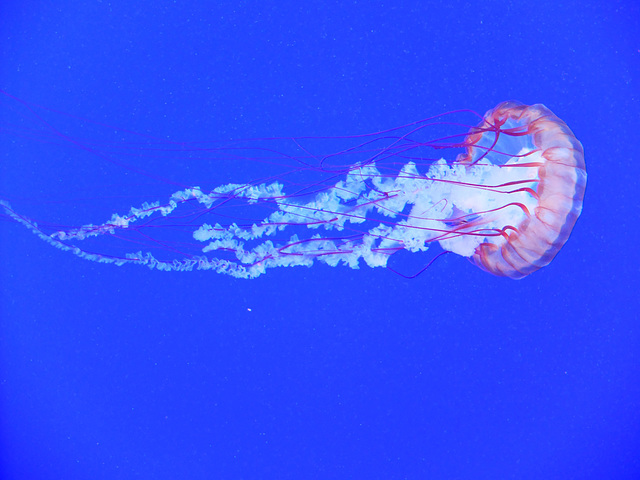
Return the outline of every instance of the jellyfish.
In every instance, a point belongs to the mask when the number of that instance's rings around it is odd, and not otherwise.
[[[582,146],[567,125],[542,104],[527,106],[510,100],[485,113],[478,125],[469,127],[462,140],[445,145],[463,149],[452,162],[442,158],[426,163],[420,161],[422,148],[445,148],[442,142],[423,143],[413,138],[425,123],[415,122],[401,135],[392,130],[379,133],[352,148],[341,151],[340,156],[356,149],[366,157],[347,166],[331,164],[331,156],[324,156],[314,164],[304,162],[296,171],[318,172],[319,180],[299,184],[287,180],[287,174],[248,183],[229,183],[209,189],[189,185],[172,193],[163,201],[149,201],[133,207],[126,213],[115,213],[103,223],[53,229],[15,211],[7,201],[0,200],[3,211],[52,246],[90,261],[118,265],[137,264],[161,271],[208,270],[238,278],[253,279],[276,267],[310,266],[319,262],[330,266],[387,267],[390,257],[398,251],[423,252],[437,243],[443,251],[458,254],[492,275],[520,279],[549,264],[569,237],[582,208],[587,177]],[[127,240],[131,244],[152,245],[154,249],[134,249],[122,253],[102,252],[83,246],[95,238]],[[157,238],[158,229],[188,231],[189,242]],[[382,137],[388,141],[382,149],[374,147]]]

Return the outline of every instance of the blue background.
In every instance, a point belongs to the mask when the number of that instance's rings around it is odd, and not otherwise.
[[[277,269],[251,282],[205,272],[165,273],[134,266],[115,267],[88,262],[48,246],[24,228],[4,217],[0,223],[0,475],[2,479],[238,478],[640,479],[640,360],[637,149],[640,142],[640,9],[631,2],[331,2],[162,2],[27,2],[7,0],[0,7],[0,88],[26,101],[160,138],[184,140],[347,134],[377,131],[453,109],[468,108],[483,112],[506,99],[545,104],[569,125],[584,145],[589,176],[584,210],[566,246],[549,266],[519,282],[493,277],[451,254],[412,281],[383,269],[313,268]],[[77,151],[22,141],[6,129],[2,131],[0,195],[34,218],[74,225],[105,220],[125,204],[109,202],[104,188],[127,186],[129,172]],[[251,171],[205,171],[202,187],[251,178]],[[3,125],[24,108],[5,99],[0,114]],[[180,167],[159,162],[145,168],[180,177]],[[126,206],[158,198],[133,198]]]

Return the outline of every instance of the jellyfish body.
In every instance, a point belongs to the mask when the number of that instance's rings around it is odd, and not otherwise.
[[[503,227],[504,237],[493,237],[479,245],[471,258],[476,265],[495,275],[521,278],[550,263],[567,240],[581,211],[587,179],[583,147],[566,124],[543,105],[526,106],[514,101],[502,103],[487,113],[477,132],[471,134],[468,139],[467,153],[458,160],[471,165],[479,155],[490,160],[494,152],[478,146],[492,140],[495,145],[500,145],[500,136],[507,137],[508,142],[523,142],[523,152],[527,151],[528,161],[535,168],[534,180],[530,193],[535,200],[535,205],[519,223]]]
[[[194,186],[173,193],[167,202],[145,203],[123,215],[114,214],[108,222],[48,232],[29,219],[18,214],[5,202],[1,204],[7,214],[23,224],[51,245],[92,261],[118,264],[134,263],[165,271],[211,270],[240,278],[255,278],[275,266],[311,266],[316,260],[334,266],[341,264],[357,269],[362,263],[372,267],[386,266],[390,255],[401,250],[424,251],[436,241],[444,249],[468,258],[479,267],[495,275],[521,278],[548,264],[566,241],[581,211],[586,179],[582,147],[565,123],[541,105],[527,106],[514,102],[505,102],[488,112],[477,127],[473,127],[461,145],[467,150],[451,163],[442,159],[433,163],[424,172],[412,159],[393,169],[389,169],[389,159],[405,159],[407,151],[417,147],[407,136],[395,145],[345,169],[341,178],[331,184],[321,183],[312,195],[286,191],[282,182],[221,185],[208,192]],[[182,219],[181,227],[189,228],[191,237],[202,245],[200,254],[186,254],[178,246],[166,245],[174,258],[160,258],[147,250],[120,255],[96,253],[80,247],[81,242],[96,237],[121,237],[124,232],[135,232],[149,239],[158,226],[158,218]],[[226,223],[209,221],[231,204],[268,212],[259,221]]]

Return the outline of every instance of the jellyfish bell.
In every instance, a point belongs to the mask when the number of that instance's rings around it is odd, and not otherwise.
[[[583,147],[566,124],[543,105],[526,106],[517,102],[511,101],[502,103],[486,114],[476,131],[470,132],[466,153],[458,157],[457,162],[468,165],[472,169],[482,160],[499,168],[493,168],[499,178],[495,183],[512,177],[511,169],[519,169],[516,182],[503,182],[501,186],[518,187],[507,192],[511,201],[504,204],[503,209],[517,214],[509,217],[490,209],[486,210],[485,223],[493,215],[497,215],[503,224],[499,229],[501,235],[487,235],[470,256],[473,263],[494,275],[521,278],[549,264],[567,240],[581,211],[587,179]],[[519,152],[510,158],[506,152]]]
[[[452,163],[440,158],[423,166],[421,149],[444,146],[440,142],[418,142],[414,136],[430,122],[416,122],[404,130],[396,129],[347,139],[362,138],[362,143],[310,164],[307,157],[296,168],[263,181],[224,184],[209,190],[190,185],[169,195],[165,201],[152,201],[133,207],[126,213],[114,213],[107,222],[65,228],[38,223],[15,211],[6,201],[0,201],[3,211],[51,245],[90,261],[120,265],[138,264],[165,271],[211,270],[239,278],[256,278],[271,268],[287,266],[310,266],[319,261],[328,265],[386,267],[390,256],[399,251],[420,252],[437,242],[445,250],[469,258],[475,265],[495,275],[519,279],[548,264],[565,243],[581,211],[586,179],[583,148],[565,123],[541,105],[526,106],[515,102],[504,102],[486,114],[478,125],[470,128],[463,141],[446,145],[465,149]],[[104,252],[89,243],[102,238],[109,250],[116,241],[147,248]],[[366,155],[348,166],[330,165],[330,157],[348,158],[356,151]],[[160,238],[162,232],[185,232],[191,241]],[[318,178],[303,185],[290,178],[301,171]],[[375,146],[382,140],[387,142],[381,149]]]

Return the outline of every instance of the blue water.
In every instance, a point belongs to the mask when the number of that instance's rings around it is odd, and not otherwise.
[[[58,129],[93,142],[131,140],[105,124],[168,140],[190,141],[256,137],[353,134],[376,131],[463,107],[483,112],[507,99],[545,104],[569,125],[584,145],[589,177],[583,212],[567,244],[549,266],[520,281],[491,277],[459,256],[447,255],[412,281],[384,269],[329,267],[275,269],[254,281],[238,280],[208,272],[164,273],[133,265],[120,267],[92,263],[53,248],[15,222],[0,218],[0,477],[4,479],[342,479],[640,479],[640,330],[637,151],[640,139],[640,9],[632,2],[276,2],[40,2],[4,1],[0,16],[0,88],[25,101],[57,110],[44,117]],[[148,180],[71,145],[32,141],[5,129],[10,124],[43,131],[22,103],[1,102],[0,196],[37,220],[68,225],[101,222],[143,200]],[[143,168],[168,178],[201,178],[202,188],[264,175],[246,166],[220,170],[206,163],[148,158]],[[398,260],[406,272],[423,267],[424,258],[405,255]]]

